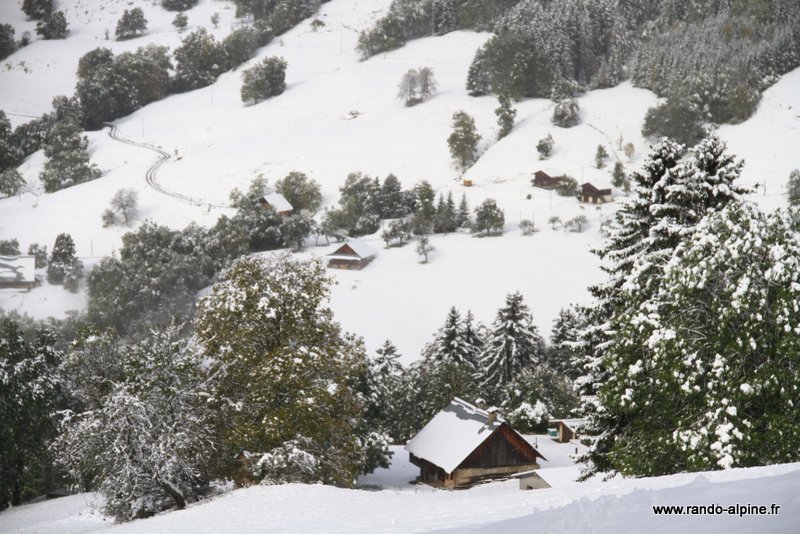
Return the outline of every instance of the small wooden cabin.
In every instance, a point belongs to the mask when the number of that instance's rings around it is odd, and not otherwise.
[[[345,243],[328,255],[328,267],[340,269],[355,269],[360,270],[372,261],[377,253],[368,245],[364,242],[358,239],[351,239]]]
[[[579,432],[587,421],[584,419],[559,419],[557,420],[551,420],[551,424],[555,425],[556,433],[554,437],[555,440],[561,443],[566,443],[579,438]]]
[[[531,180],[532,186],[548,190],[554,189],[559,186],[563,179],[563,177],[553,177],[541,170],[539,170],[534,173],[534,178]]]
[[[279,193],[271,193],[260,198],[259,200],[259,205],[263,208],[269,207],[276,211],[280,216],[287,217],[293,214],[294,208],[284,196]]]
[[[35,256],[0,256],[0,288],[32,289],[41,283],[35,277]]]
[[[545,459],[538,451],[495,412],[483,410],[456,397],[450,404],[436,415],[405,447],[410,456],[410,462],[420,468],[419,481],[431,485],[449,488],[468,487],[482,480],[506,478],[514,474],[540,468],[537,458]]]
[[[583,202],[595,204],[601,204],[609,202],[613,202],[612,190],[610,188],[606,189],[599,189],[589,182],[587,182],[581,185],[580,196],[580,200]]]

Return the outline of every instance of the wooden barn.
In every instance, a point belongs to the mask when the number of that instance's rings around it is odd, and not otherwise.
[[[579,433],[585,423],[585,419],[557,419],[550,422],[554,427],[555,432],[554,439],[561,443],[566,443],[579,438]]]
[[[531,181],[532,185],[536,187],[549,190],[554,189],[559,186],[563,179],[563,177],[553,177],[541,170],[539,170],[534,173],[534,177]]]
[[[294,208],[284,196],[279,193],[271,193],[260,198],[259,200],[259,205],[263,208],[269,207],[275,210],[280,215],[284,217],[288,217],[294,212]]]
[[[35,277],[35,257],[31,256],[0,256],[0,288],[30,289],[40,284]]]
[[[340,269],[355,269],[360,270],[373,260],[377,253],[371,247],[361,240],[355,239],[351,239],[345,243],[328,255],[328,267]]]
[[[609,202],[613,202],[612,190],[610,188],[606,189],[599,189],[589,182],[587,182],[581,185],[580,195],[579,199],[583,202],[595,204],[601,204]]]
[[[540,468],[536,458],[544,458],[538,451],[494,411],[485,411],[456,397],[450,404],[436,415],[405,447],[410,455],[410,462],[420,468],[419,481],[431,485],[449,488],[467,487],[483,480],[506,478],[514,474]]]

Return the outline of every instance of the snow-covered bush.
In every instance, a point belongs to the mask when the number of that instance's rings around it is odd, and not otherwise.
[[[285,78],[286,69],[288,64],[284,59],[276,56],[266,58],[259,63],[249,69],[245,70],[242,76],[241,98],[243,102],[250,103],[255,103],[268,98],[282,94],[286,87]]]

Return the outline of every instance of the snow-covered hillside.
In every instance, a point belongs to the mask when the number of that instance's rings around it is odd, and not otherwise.
[[[378,259],[361,273],[334,272],[339,284],[333,293],[332,307],[345,328],[364,337],[371,351],[389,337],[408,361],[414,360],[451,305],[472,310],[481,321],[490,322],[508,292],[520,290],[531,307],[537,325],[545,335],[560,308],[588,299],[586,287],[600,278],[599,263],[589,249],[600,240],[599,223],[613,212],[613,205],[595,209],[530,186],[531,173],[538,169],[608,185],[611,165],[601,170],[594,168],[595,148],[601,143],[631,171],[642,161],[648,143],[640,135],[642,117],[657,97],[626,83],[611,89],[593,91],[580,98],[584,123],[569,130],[553,127],[551,101],[535,99],[517,103],[517,124],[511,135],[496,143],[495,97],[469,98],[464,87],[467,69],[475,51],[491,34],[462,31],[413,41],[401,49],[360,62],[354,49],[358,33],[388,9],[389,0],[336,0],[323,4],[317,17],[326,25],[315,32],[307,20],[260,51],[250,64],[275,54],[288,60],[286,93],[250,107],[240,101],[241,69],[224,74],[212,86],[160,100],[116,122],[122,137],[159,146],[174,156],[159,169],[158,180],[163,188],[195,200],[189,203],[147,187],[144,173],[157,157],[153,152],[114,141],[106,130],[89,133],[91,158],[104,172],[102,179],[45,195],[37,179],[45,158],[38,152],[21,166],[30,191],[0,202],[0,238],[17,238],[24,250],[32,241],[51,246],[57,233],[68,232],[74,237],[79,255],[89,264],[119,248],[123,227],[101,228],[100,215],[115,192],[124,186],[139,191],[140,217],[179,228],[191,222],[210,225],[224,212],[229,190],[244,187],[260,173],[273,183],[291,170],[303,171],[321,184],[325,204],[334,204],[347,174],[355,170],[382,177],[393,171],[407,187],[425,178],[443,192],[465,193],[472,207],[486,198],[495,198],[506,213],[506,236],[478,240],[465,235],[432,236],[436,251],[427,265],[419,265],[412,246],[380,251]],[[144,36],[123,43],[103,38],[129,3],[121,1],[96,3],[85,0],[65,6],[72,31],[65,41],[37,41],[6,59],[0,73],[0,105],[16,124],[48,110],[52,96],[73,93],[78,57],[99,45],[120,53],[152,42],[176,48],[181,38],[170,23],[174,15],[152,2],[143,2],[149,29]],[[722,136],[749,162],[744,175],[748,183],[767,181],[768,206],[782,204],[782,186],[793,163],[791,147],[800,142],[796,109],[800,109],[800,71],[793,72],[768,91],[757,114],[744,124],[722,128]],[[472,188],[461,187],[460,172],[453,167],[446,142],[453,112],[462,109],[474,116],[481,136],[482,158],[463,176],[475,182]],[[0,293],[0,306],[41,316],[59,315],[86,303],[58,288],[43,287],[28,294]],[[431,66],[439,83],[438,93],[429,101],[409,109],[396,96],[398,83],[405,70]],[[189,29],[204,25],[220,38],[235,25],[231,1],[203,0],[188,12]],[[554,231],[545,223],[552,214],[567,219],[584,213],[591,223],[583,234]],[[12,22],[19,33],[34,26],[23,18],[18,2],[3,2],[0,19]],[[550,132],[556,141],[552,159],[540,161],[534,145]],[[533,219],[542,231],[524,238],[517,229],[520,219]],[[637,148],[632,162],[627,160],[619,146],[630,141]],[[212,29],[209,18],[214,11],[221,14],[219,29]],[[330,248],[308,248],[307,255],[322,255]],[[379,250],[383,244],[375,236],[367,239]]]
[[[572,482],[546,489],[521,491],[516,481],[497,482],[462,491],[438,491],[425,486],[409,486],[380,490],[344,489],[327,486],[294,484],[256,487],[234,491],[182,511],[168,512],[149,519],[115,526],[96,512],[103,502],[95,494],[82,494],[36,504],[26,505],[0,513],[0,532],[66,534],[103,531],[122,534],[182,533],[334,533],[484,532],[489,533],[560,532],[565,531],[606,533],[685,532],[790,533],[800,524],[800,463],[774,466],[627,480]],[[704,515],[654,515],[653,505],[705,506],[717,504],[726,507],[735,505],[780,506],[777,514],[756,516]]]

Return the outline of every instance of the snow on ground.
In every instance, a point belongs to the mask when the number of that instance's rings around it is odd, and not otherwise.
[[[795,532],[800,520],[800,463],[639,479],[618,479],[567,484],[547,489],[520,491],[516,480],[491,483],[466,490],[437,490],[423,486],[393,487],[383,490],[345,489],[319,485],[299,485],[259,486],[231,492],[181,511],[167,512],[149,519],[109,527],[92,514],[94,505],[84,503],[80,495],[16,508],[0,513],[0,531],[22,533],[68,533],[104,531],[121,534],[244,533],[398,533],[439,531],[508,533],[515,532],[559,532],[563,531],[632,533],[649,532]],[[652,505],[719,505],[752,504],[769,506],[773,503],[781,506],[778,514],[743,518],[714,515],[696,516],[655,516]]]
[[[281,55],[289,62],[286,93],[249,107],[239,100],[242,68],[222,75],[213,86],[166,98],[115,122],[122,137],[159,146],[173,156],[160,168],[158,179],[163,188],[195,199],[191,204],[148,188],[143,174],[157,158],[154,152],[113,141],[106,130],[89,133],[91,159],[106,173],[100,180],[44,195],[37,178],[45,159],[37,152],[21,166],[31,192],[0,201],[0,239],[17,238],[24,250],[32,241],[51,246],[57,233],[68,232],[74,237],[79,256],[85,258],[113,254],[128,227],[101,228],[100,216],[114,192],[123,187],[139,191],[140,223],[144,218],[179,229],[194,221],[209,226],[227,209],[210,206],[226,203],[231,188],[244,188],[260,173],[273,183],[291,170],[303,171],[321,183],[325,204],[334,204],[348,172],[359,171],[382,177],[393,171],[407,188],[426,178],[440,191],[466,194],[472,207],[491,197],[506,211],[506,236],[479,240],[462,234],[431,237],[437,249],[428,265],[419,265],[412,245],[384,251],[377,237],[368,238],[379,251],[378,258],[362,272],[334,272],[339,284],[333,291],[332,308],[346,329],[364,336],[371,351],[389,337],[400,349],[406,362],[416,359],[451,305],[472,310],[481,321],[490,323],[508,291],[522,291],[541,332],[547,335],[560,307],[588,300],[587,286],[603,276],[589,248],[600,242],[600,218],[612,216],[614,205],[599,210],[530,186],[531,174],[538,169],[607,185],[614,159],[620,157],[629,173],[638,166],[648,150],[639,130],[646,110],[658,100],[652,93],[629,85],[589,92],[579,99],[584,123],[568,130],[551,125],[552,103],[545,99],[530,99],[517,103],[517,126],[508,137],[496,142],[495,97],[469,98],[464,87],[467,70],[475,51],[491,34],[462,31],[412,41],[404,47],[360,62],[354,49],[358,32],[384,13],[391,0],[336,0],[323,4],[317,17],[326,25],[315,33],[307,20],[259,51],[249,65],[271,55]],[[164,11],[155,2],[144,5],[148,34],[129,41],[104,40],[105,29],[113,30],[128,1],[112,0],[99,7],[87,0],[64,4],[73,31],[65,41],[37,41],[9,57],[0,68],[0,108],[13,113],[14,124],[48,110],[52,96],[72,93],[78,57],[97,46],[107,46],[117,53],[150,43],[176,47],[181,39],[170,23],[175,14]],[[788,170],[797,166],[792,149],[798,142],[799,70],[789,74],[767,93],[755,117],[740,125],[722,127],[722,136],[749,161],[744,173],[750,183],[768,178],[768,202],[779,205]],[[480,160],[463,175],[476,185],[461,187],[461,172],[452,166],[446,142],[453,112],[462,109],[473,115],[482,137]],[[406,69],[432,66],[440,89],[430,101],[407,109],[396,96],[398,82]],[[0,294],[0,306],[38,316],[62,315],[77,304],[72,299],[53,299],[40,287],[24,297]],[[234,25],[232,2],[204,0],[188,13],[190,30],[203,25],[221,39]],[[545,222],[552,214],[567,219],[585,213],[591,222],[582,235],[552,231]],[[15,25],[18,34],[34,25],[24,19],[16,1],[0,4],[0,18]],[[534,145],[550,132],[556,141],[551,159],[540,162]],[[542,231],[531,237],[520,236],[517,225],[522,218],[532,218]],[[603,144],[612,155],[605,169],[594,168],[596,145]],[[627,161],[619,146],[631,142],[637,150],[632,161]],[[216,11],[223,19],[218,29],[211,28],[209,18]],[[320,254],[328,249],[312,249],[307,254]]]

